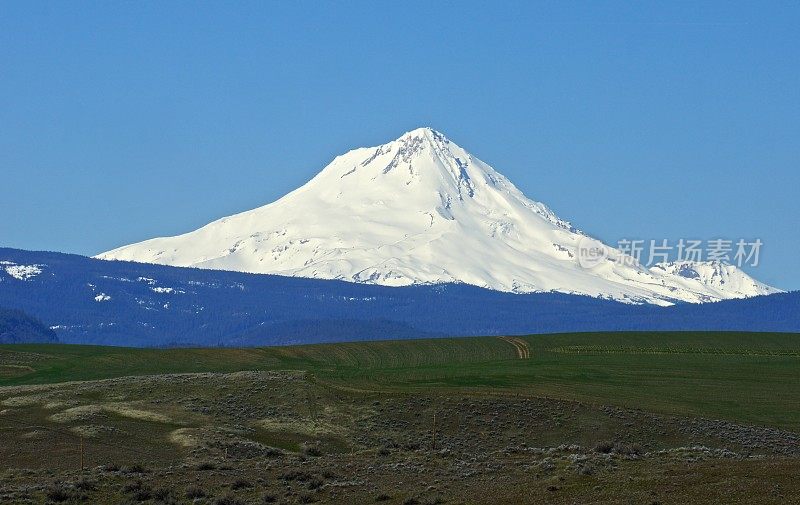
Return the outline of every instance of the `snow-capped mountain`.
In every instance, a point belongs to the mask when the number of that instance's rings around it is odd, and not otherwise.
[[[675,301],[702,302],[772,293],[779,291],[758,282],[731,265],[666,263],[649,270],[633,262],[619,261],[623,253],[602,244],[604,258],[588,266],[578,261],[580,247],[597,243],[556,215],[544,204],[527,199],[512,183],[495,170],[431,128],[419,128],[381,146],[356,149],[337,157],[308,183],[269,205],[218,220],[184,235],[153,239],[105,252],[98,258],[305,277],[335,279],[395,286],[423,283],[460,282],[502,291],[525,292],[559,291],[632,302],[671,303]]]

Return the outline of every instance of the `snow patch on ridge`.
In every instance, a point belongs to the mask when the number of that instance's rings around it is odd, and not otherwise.
[[[26,281],[41,274],[42,272],[42,267],[47,266],[42,264],[32,265],[20,265],[13,262],[4,260],[0,262],[7,274],[18,280]]]

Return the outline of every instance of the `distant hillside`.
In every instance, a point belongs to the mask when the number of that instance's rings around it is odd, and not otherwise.
[[[391,287],[336,281],[174,267],[160,265],[98,260],[76,255],[0,248],[0,306],[22,310],[54,328],[61,342],[150,347],[157,346],[254,346],[359,340],[598,331],[675,330],[715,330],[800,332],[800,293],[796,292],[703,304],[682,304],[670,307],[631,305],[583,296],[558,293],[511,294],[460,284],[449,284]]]
[[[55,332],[36,319],[19,310],[12,310],[0,308],[0,343],[51,343],[58,342]]]

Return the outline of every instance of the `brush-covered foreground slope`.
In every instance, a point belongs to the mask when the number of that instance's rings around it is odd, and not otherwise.
[[[671,307],[639,306],[581,296],[556,293],[512,294],[460,284],[392,287],[344,282],[207,270],[125,262],[103,261],[79,256],[0,248],[0,260],[28,268],[29,275],[20,279],[0,270],[0,306],[24,310],[53,328],[62,342],[137,346],[200,345],[272,345],[331,341],[583,331],[624,330],[695,330],[800,331],[800,293],[787,293],[707,304],[679,304]]]
[[[589,269],[578,262],[578,248],[598,244],[539,202],[529,199],[504,176],[438,132],[421,127],[381,146],[356,149],[337,157],[307,184],[269,205],[221,219],[184,235],[154,239],[99,254],[98,258],[314,278],[335,279],[392,286],[455,282],[515,293],[546,292],[573,293],[625,301],[667,304],[677,301],[700,302],[768,294],[780,291],[757,281],[733,266],[726,269],[725,278],[687,275],[645,268],[634,262],[617,261],[623,253],[606,245],[607,259]],[[715,268],[714,264],[700,264],[699,269]]]
[[[558,335],[331,344],[259,349],[134,349],[55,345],[0,345],[0,373],[0,500],[4,503],[110,503],[243,504],[247,503],[322,504],[556,504],[597,503],[772,504],[795,503],[800,495],[800,429],[798,334],[648,334]]]

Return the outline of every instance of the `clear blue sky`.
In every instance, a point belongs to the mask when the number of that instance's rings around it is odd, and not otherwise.
[[[750,273],[778,287],[800,289],[797,255],[800,250],[800,5],[796,2],[545,2],[541,3],[445,2],[26,2],[0,4],[0,245],[91,254],[143,239],[189,231],[213,219],[268,203],[308,180],[335,156],[353,147],[380,144],[418,126],[431,125],[505,174],[532,198],[546,202],[562,217],[612,244],[621,238],[762,238],[762,264]]]

